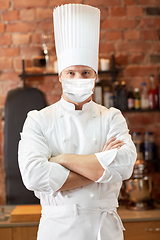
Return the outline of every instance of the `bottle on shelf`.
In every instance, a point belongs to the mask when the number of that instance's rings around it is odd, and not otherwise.
[[[149,109],[149,97],[146,83],[144,82],[143,81],[142,86],[140,98],[140,106],[142,110]]]
[[[154,145],[155,147],[154,140],[154,136],[152,132],[145,132],[144,139],[144,159],[147,161],[153,160],[154,158]]]
[[[128,109],[130,110],[134,109],[134,97],[132,87],[130,86],[128,90],[128,97],[127,101],[128,105]]]
[[[120,110],[125,111],[127,110],[127,94],[126,85],[125,81],[122,81],[121,83],[121,87],[119,100],[120,104],[119,106]]]
[[[158,80],[158,106],[160,110],[160,73],[159,71]]]
[[[114,89],[113,93],[114,99],[114,106],[115,108],[119,108],[119,104],[120,90],[118,81],[117,80],[114,84]]]
[[[149,97],[149,108],[152,109],[157,109],[158,107],[158,92],[155,81],[154,75],[150,75],[149,81],[150,81]]]
[[[139,88],[135,88],[134,90],[135,94],[134,101],[134,106],[136,110],[139,110],[140,108],[140,99]]]
[[[135,145],[137,152],[137,158],[138,160],[142,160],[143,158],[143,138],[140,132],[133,132],[132,137],[132,139]]]
[[[110,102],[109,103],[110,107],[114,107],[114,97],[113,93],[110,93]]]
[[[95,102],[102,105],[102,87],[99,79],[97,76],[97,79],[94,91],[94,98]]]
[[[110,97],[111,93],[110,92],[110,88],[106,86],[105,88],[104,86],[103,97],[104,101],[104,105],[106,108],[110,108]]]

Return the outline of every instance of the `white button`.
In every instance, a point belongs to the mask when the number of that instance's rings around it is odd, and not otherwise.
[[[61,114],[60,117],[61,118],[64,116]]]
[[[67,140],[65,139],[62,141],[67,142]]]
[[[94,196],[94,194],[92,193],[90,195],[92,199]]]
[[[97,139],[95,138],[94,137],[94,142],[97,143]]]
[[[65,198],[68,198],[68,195],[65,195]]]

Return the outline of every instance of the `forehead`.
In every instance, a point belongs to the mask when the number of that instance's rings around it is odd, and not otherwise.
[[[87,66],[79,65],[75,65],[73,66],[67,67],[67,68],[62,71],[62,72],[71,71],[81,71],[79,72],[85,71],[89,71],[93,72],[95,71],[91,68]]]

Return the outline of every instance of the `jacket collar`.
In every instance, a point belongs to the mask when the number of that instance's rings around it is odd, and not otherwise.
[[[81,112],[79,111],[83,112],[88,111],[92,108],[93,101],[92,100],[88,102],[83,105],[82,110],[75,110],[75,105],[72,103],[68,102],[65,100],[63,99],[65,98],[61,97],[60,103],[63,108],[65,108],[65,110],[70,111],[76,111]]]

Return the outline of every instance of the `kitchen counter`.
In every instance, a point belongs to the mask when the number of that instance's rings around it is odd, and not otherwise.
[[[146,210],[140,211],[129,210],[124,207],[120,206],[118,209],[118,213],[120,216],[123,222],[131,222],[148,221],[160,221],[160,210],[159,208],[150,210]]]
[[[15,205],[8,205],[6,206],[0,206],[1,207],[5,208],[4,209],[4,220],[2,219],[0,219],[0,228],[9,227],[16,227],[31,226],[38,226],[39,222],[40,221],[33,221],[27,222],[29,221],[24,222],[26,221],[21,221],[15,222],[11,221],[10,217],[12,212],[16,207]],[[27,206],[26,204],[26,208],[30,206],[29,205]],[[39,214],[40,216],[40,211]]]
[[[40,205],[27,205],[25,206],[21,205],[16,206],[3,206],[5,219],[0,220],[0,240],[36,240],[37,236],[38,226],[41,213],[41,209]],[[118,212],[122,220],[124,226],[127,231],[124,231],[124,239],[127,240],[160,240],[160,208],[150,210],[142,211],[135,211],[126,209],[125,206],[121,206],[118,208]]]
[[[151,221],[160,221],[160,209],[158,208],[152,210],[140,211],[135,211],[126,209],[125,206],[120,206],[118,209],[118,214],[120,215],[120,219],[121,217],[123,223],[130,222],[134,222]],[[0,227],[7,227],[26,226],[38,226],[39,222],[40,221],[33,221],[35,220],[29,221],[24,221],[13,222],[10,217],[11,213],[15,208],[16,206],[4,206],[5,218],[4,220],[0,220]],[[40,219],[40,208],[37,208],[38,213]],[[30,206],[26,206],[26,211],[28,207],[29,210],[30,208]],[[33,216],[35,215],[33,214],[32,214]],[[20,220],[20,217],[19,218]]]

